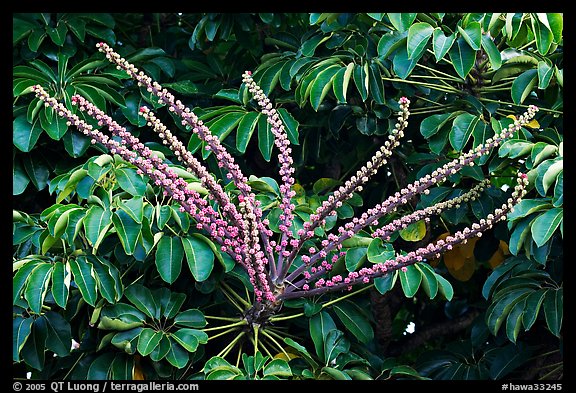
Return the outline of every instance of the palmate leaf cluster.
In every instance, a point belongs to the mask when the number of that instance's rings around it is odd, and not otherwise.
[[[177,379],[307,379],[445,379],[558,378],[562,376],[563,268],[563,14],[517,13],[108,14],[13,14],[13,358],[15,375],[44,379]],[[125,161],[100,149],[30,94],[32,85],[40,84],[66,105],[79,93],[103,109],[163,158],[203,196],[207,191],[145,127],[138,110],[143,104],[158,110],[163,105],[93,50],[95,43],[105,41],[188,104],[236,158],[249,178],[275,233],[279,233],[279,189],[272,131],[264,115],[255,111],[240,76],[246,68],[276,104],[292,145],[296,170],[296,231],[337,186],[379,147],[394,124],[400,96],[412,99],[410,125],[390,164],[365,187],[365,192],[346,201],[318,232],[318,236],[351,217],[501,131],[530,103],[540,106],[538,118],[493,152],[413,202],[414,210],[466,193],[472,183],[490,176],[492,184],[479,199],[444,212],[429,223],[419,222],[397,233],[388,243],[362,232],[344,244],[347,254],[334,265],[334,274],[352,271],[447,235],[479,219],[507,200],[517,170],[528,174],[530,192],[505,221],[470,245],[375,280],[374,286],[346,299],[343,294],[285,301],[283,310],[301,317],[274,323],[282,328],[264,338],[270,353],[255,352],[251,342],[238,340],[232,352],[225,352],[231,336],[211,338],[223,330],[209,330],[240,314],[229,296],[249,297],[251,288],[247,275],[209,239],[197,231],[192,220]],[[196,136],[166,113],[164,120],[217,177],[222,178],[216,159]],[[435,335],[407,351],[397,350],[436,325],[470,316],[470,324],[451,335]],[[407,209],[385,219],[386,223],[411,211]],[[415,334],[404,332],[411,321],[416,325]],[[390,305],[386,316],[376,298]]]

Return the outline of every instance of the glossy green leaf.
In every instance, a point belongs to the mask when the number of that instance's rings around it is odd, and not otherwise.
[[[170,347],[166,355],[166,359],[170,364],[179,369],[185,367],[189,360],[189,355],[187,351],[174,340],[170,340]]]
[[[385,90],[379,66],[375,63],[371,63],[369,69],[369,89],[375,102],[381,105],[385,104]]]
[[[527,297],[522,300],[518,302],[513,306],[508,315],[506,319],[505,329],[508,339],[512,342],[516,343],[520,330],[522,326],[522,317],[526,304]]]
[[[481,121],[479,117],[468,113],[464,113],[457,116],[454,120],[453,126],[450,132],[449,137],[452,147],[458,151],[462,151],[467,144],[477,124]]]
[[[141,229],[141,224],[139,224],[130,217],[127,213],[122,210],[116,210],[112,216],[112,222],[122,245],[127,255],[133,255]]]
[[[324,358],[324,340],[330,330],[336,330],[336,326],[331,316],[325,311],[321,311],[309,319],[309,323],[310,337],[312,338],[317,355],[321,358]]]
[[[181,239],[184,253],[185,253],[188,266],[195,280],[199,282],[205,281],[210,275],[214,266],[214,253],[210,246],[200,238],[193,236],[189,236]]]
[[[438,27],[433,30],[433,51],[435,56],[436,62],[439,62],[448,52],[451,48],[453,44],[456,39],[456,34],[454,33],[447,37],[442,30]]]
[[[522,318],[522,323],[526,331],[532,327],[536,321],[544,299],[548,289],[539,289],[529,295],[526,299],[526,304]]]
[[[202,312],[196,309],[190,309],[182,312],[176,315],[174,322],[176,325],[193,328],[201,328],[205,327],[207,323],[205,318]]]
[[[354,63],[352,62],[345,67],[341,67],[335,75],[332,83],[333,91],[338,103],[347,103],[346,98],[349,84],[352,74],[354,67]]]
[[[345,260],[346,269],[350,272],[355,271],[364,264],[366,259],[367,249],[366,247],[354,247],[346,251]]]
[[[558,159],[553,161],[553,162],[546,170],[541,178],[541,187],[544,195],[555,182],[559,174],[563,172],[563,159]],[[540,176],[538,176],[537,183],[540,179]]]
[[[293,375],[290,367],[288,363],[283,359],[274,359],[265,365],[263,372],[264,377],[268,376],[289,377]]]
[[[168,292],[169,294],[162,295],[165,297],[160,298],[160,302],[166,302],[165,306],[161,303],[161,313],[163,317],[169,318],[173,318],[179,311],[186,299],[186,295],[182,293]],[[154,295],[157,300],[159,298],[155,295]]]
[[[94,205],[89,208],[83,221],[86,237],[92,246],[96,247],[96,246],[103,238],[111,224],[112,215],[109,210],[104,210],[101,206]]]
[[[49,311],[42,316],[46,321],[47,335],[46,348],[52,351],[60,357],[66,357],[70,352],[72,343],[71,328],[69,322],[64,317],[57,313],[52,311]]]
[[[160,307],[157,305],[151,292],[148,288],[142,285],[138,284],[133,284],[125,289],[124,294],[129,301],[141,311],[151,318],[156,319],[160,319]]]
[[[560,331],[562,327],[563,317],[563,311],[564,307],[563,302],[563,287],[555,290],[550,290],[546,293],[543,304],[544,312],[548,328],[556,337],[560,337]]]
[[[147,356],[152,353],[159,344],[164,335],[163,331],[156,331],[152,329],[148,328],[144,328],[140,333],[138,339],[137,349],[139,353],[143,356]]]
[[[52,265],[48,263],[39,263],[31,271],[26,283],[26,288],[24,291],[24,296],[31,310],[36,314],[40,314],[45,297],[47,293],[52,271]]]
[[[526,98],[530,95],[536,85],[538,77],[538,73],[537,69],[531,69],[524,72],[513,81],[511,91],[511,95],[514,103],[518,104],[522,104]]]
[[[369,77],[367,71],[367,67],[359,64],[355,64],[353,72],[353,79],[363,101],[367,101],[366,100],[368,96],[369,82]]]
[[[54,110],[51,108],[45,108],[45,110],[39,113],[40,123],[42,127],[50,137],[55,140],[59,140],[63,137],[66,132],[68,128],[67,123],[66,125],[67,120],[58,116],[54,116],[50,121],[46,116],[46,112]]]
[[[416,293],[422,281],[422,273],[412,265],[406,267],[406,271],[399,271],[399,276],[402,288],[404,293],[406,297],[413,297]]]
[[[344,333],[342,331],[335,329],[331,329],[324,337],[324,348],[323,357],[325,364],[329,364],[333,362],[340,354],[349,352],[350,346],[350,342],[344,337]]]
[[[51,291],[55,301],[59,306],[65,309],[66,308],[69,294],[71,279],[71,272],[68,264],[59,261],[54,263],[52,271],[52,284]]]
[[[88,370],[87,374],[86,379],[93,380],[106,380],[110,379],[110,374],[111,366],[115,356],[115,353],[111,352],[108,352],[101,355],[92,362]]]
[[[13,320],[13,362],[20,362],[20,352],[28,339],[30,335],[34,318],[30,317],[26,318],[22,318],[21,316],[16,316]]]
[[[398,275],[398,271],[394,271],[385,275],[374,279],[374,285],[376,289],[377,289],[379,293],[384,294],[393,288],[397,279]]]
[[[514,305],[519,302],[524,300],[531,293],[532,289],[520,288],[508,292],[488,307],[485,319],[489,330],[495,335],[497,334],[501,326],[505,321]]]
[[[79,289],[84,300],[93,307],[96,305],[97,295],[97,284],[92,264],[83,256],[79,256],[78,258],[68,260],[73,277],[74,282]]]
[[[238,124],[236,140],[236,147],[241,153],[245,153],[255,128],[258,122],[258,117],[262,115],[256,112],[247,112],[243,117]]]
[[[554,68],[544,61],[539,61],[537,70],[538,74],[538,89],[546,89],[549,85],[552,77],[554,73]]]
[[[411,25],[408,30],[407,45],[407,50],[408,58],[411,59],[420,56],[424,50],[434,31],[434,28],[430,24],[423,22],[419,22]]]
[[[197,334],[202,333],[201,331],[192,329],[182,328],[184,329],[180,329],[173,333],[171,333],[171,337],[187,351],[192,353],[196,351],[199,345],[199,342]],[[191,333],[194,331],[196,333]]]
[[[393,69],[396,74],[402,79],[406,79],[411,73],[423,54],[423,53],[419,56],[411,58],[408,57],[407,48],[401,47],[394,56],[393,61]]]
[[[530,232],[531,225],[533,224],[533,217],[526,217],[519,222],[515,227],[512,232],[510,236],[509,247],[509,251],[514,255],[518,255],[525,240],[527,236]]]
[[[482,47],[488,56],[492,71],[493,70],[498,70],[502,65],[502,58],[501,54],[499,50],[490,36],[485,33],[482,37],[481,43]]]
[[[37,121],[32,124],[28,122],[25,115],[20,115],[13,120],[13,126],[12,133],[14,146],[23,152],[30,152],[37,142],[42,131],[42,129]]]
[[[115,169],[115,173],[116,179],[120,187],[125,191],[134,196],[143,196],[146,190],[146,183],[142,177],[142,176],[137,174],[136,170],[132,168],[121,167]]]
[[[464,80],[474,65],[476,52],[462,37],[459,37],[449,51],[449,57],[456,71],[461,78]]]
[[[514,210],[510,213],[507,216],[509,220],[515,220],[519,218],[525,217],[535,212],[551,208],[552,206],[547,198],[538,198],[534,199],[524,199],[514,206]]]
[[[340,320],[349,331],[362,343],[366,344],[374,338],[374,332],[370,323],[362,311],[354,304],[350,302],[338,302],[333,305],[333,309]]]
[[[397,49],[402,46],[407,42],[408,30],[402,32],[392,31],[385,34],[381,37],[378,43],[377,50],[380,57],[386,58]]]
[[[111,303],[114,303],[118,301],[122,298],[124,290],[120,272],[116,266],[102,257],[89,255],[87,257],[92,264],[97,277],[98,289],[104,298]]]
[[[298,129],[299,123],[292,115],[289,111],[284,108],[279,108],[278,113],[283,123],[289,139],[291,143],[295,145],[299,145],[299,133]]]
[[[553,41],[554,41],[554,35],[550,29],[537,17],[532,16],[531,20],[532,24],[532,30],[536,41],[536,45],[538,52],[542,55],[546,55],[549,51]]]
[[[45,359],[45,352],[47,336],[46,318],[37,318],[33,323],[30,335],[24,344],[20,352],[21,357],[27,365],[39,371],[43,370]]]
[[[111,306],[107,306],[103,308],[100,314],[100,320],[98,326],[99,329],[124,331],[136,328],[142,326],[146,318],[146,315],[131,305],[123,303],[117,303]]]
[[[556,230],[559,226],[563,219],[563,208],[553,208],[540,215],[533,221],[530,229],[532,237],[538,246],[540,247],[550,239]]]
[[[458,30],[461,36],[468,44],[474,51],[480,50],[482,37],[481,26],[479,22],[471,22],[464,28],[458,25]]]
[[[422,275],[422,281],[421,285],[427,295],[430,299],[434,299],[437,294],[439,289],[439,285],[437,275],[434,270],[431,266],[425,263],[418,263],[414,265],[417,270],[419,270]]]
[[[387,261],[395,258],[395,251],[391,243],[384,243],[382,239],[378,238],[374,238],[370,243],[367,250],[367,259],[372,263],[383,263]]]
[[[20,162],[21,161],[13,161],[13,187],[12,189],[13,195],[18,195],[22,194],[25,190],[30,180]]]
[[[443,295],[446,300],[451,301],[453,297],[454,293],[454,290],[450,282],[440,275],[436,273],[436,278],[438,282],[439,286],[439,292]]]
[[[336,65],[331,65],[318,74],[312,83],[310,93],[310,102],[314,110],[318,111],[320,105],[332,87],[332,83],[336,74],[341,68],[340,66]]]
[[[29,278],[31,273],[39,263],[43,263],[39,260],[33,260],[21,266],[13,277],[12,283],[13,293],[13,304],[17,304],[18,301],[21,297],[23,291]]]
[[[165,236],[160,239],[156,250],[155,259],[156,267],[162,279],[168,283],[172,283],[180,276],[184,254],[183,242],[184,244],[184,238],[182,238],[174,236]]]
[[[267,121],[267,117],[263,115],[258,117],[258,143],[259,149],[263,157],[266,161],[270,161],[272,152],[272,149],[274,145],[274,136],[271,130],[271,125]]]
[[[424,119],[420,124],[420,133],[427,139],[439,132],[442,127],[451,119],[454,118],[454,114],[450,113],[444,114],[438,114],[429,116]]]
[[[416,18],[417,13],[386,13],[389,19],[392,24],[397,30],[401,32],[407,30],[413,23]]]
[[[135,361],[133,357],[122,354],[117,354],[112,363],[109,371],[110,373],[110,379],[117,380],[133,380],[134,376]]]

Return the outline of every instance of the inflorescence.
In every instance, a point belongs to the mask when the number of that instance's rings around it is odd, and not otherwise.
[[[203,231],[247,271],[258,303],[265,302],[275,304],[285,299],[309,296],[337,290],[350,290],[354,285],[368,283],[375,278],[429,258],[434,258],[471,238],[480,236],[508,214],[525,194],[528,181],[526,174],[519,174],[514,191],[506,203],[485,218],[454,234],[404,255],[398,254],[392,259],[350,272],[345,276],[327,274],[338,259],[344,256],[343,242],[353,237],[366,227],[375,226],[372,237],[390,241],[390,235],[412,224],[477,198],[490,182],[487,178],[461,196],[416,211],[378,227],[380,219],[394,212],[418,195],[428,193],[430,188],[442,182],[466,166],[473,166],[475,160],[489,153],[533,118],[539,108],[532,106],[509,126],[480,145],[412,183],[380,203],[342,225],[311,247],[306,248],[315,237],[315,229],[324,226],[328,217],[356,192],[360,192],[369,179],[385,164],[402,137],[408,124],[410,100],[400,97],[396,124],[383,145],[357,172],[322,203],[298,231],[294,230],[294,169],[290,142],[280,115],[247,70],[243,75],[243,82],[270,124],[278,152],[281,198],[279,223],[280,237],[274,241],[270,225],[245,176],[232,156],[196,115],[171,93],[123,58],[104,42],[96,46],[119,70],[123,70],[156,98],[204,143],[206,149],[215,154],[219,166],[236,188],[234,193],[226,192],[218,181],[148,107],[141,107],[139,113],[186,169],[199,178],[213,204],[208,202],[160,158],[129,132],[84,97],[78,95],[72,96],[72,104],[82,112],[96,120],[99,128],[95,128],[46,92],[39,84],[33,87],[37,97],[85,135],[136,167],[139,173],[148,176],[153,184],[162,188],[163,193],[178,203],[181,211],[186,212],[194,219],[197,229]],[[298,256],[302,264],[290,270]],[[115,138],[104,134],[106,128]]]

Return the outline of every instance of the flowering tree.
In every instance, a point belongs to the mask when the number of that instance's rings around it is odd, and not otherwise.
[[[398,279],[405,296],[413,297],[421,285],[427,297],[434,300],[438,294],[451,301],[453,286],[429,264],[456,248],[475,241],[501,221],[506,221],[526,194],[529,181],[527,174],[515,173],[516,183],[506,194],[501,206],[446,236],[405,251],[392,243],[399,233],[423,225],[450,210],[475,201],[495,189],[488,175],[467,191],[407,212],[405,208],[419,198],[433,195],[462,172],[485,162],[483,158],[515,139],[534,118],[539,108],[527,105],[527,111],[473,147],[420,176],[380,202],[355,215],[339,214],[344,205],[357,202],[364,188],[392,158],[408,126],[410,99],[400,96],[387,138],[369,159],[335,190],[322,189],[313,203],[297,183],[289,117],[273,104],[248,70],[244,74],[239,91],[252,97],[244,100],[245,109],[258,110],[247,122],[266,121],[272,143],[277,148],[278,180],[248,176],[224,143],[218,122],[207,125],[196,112],[102,41],[95,46],[118,70],[137,83],[147,95],[147,104],[137,107],[136,128],[121,125],[106,110],[88,99],[91,94],[52,95],[42,83],[30,85],[29,91],[54,114],[53,122],[80,131],[102,154],[56,178],[51,184],[58,202],[36,218],[15,210],[15,220],[30,227],[47,228],[34,251],[15,260],[14,305],[26,311],[15,318],[14,360],[24,359],[29,366],[41,371],[45,359],[31,343],[44,338],[47,348],[64,357],[69,353],[66,322],[49,304],[64,308],[74,319],[82,302],[92,307],[77,323],[89,322],[85,337],[79,337],[79,351],[96,334],[99,349],[108,349],[102,354],[90,354],[78,375],[90,377],[135,378],[147,375],[174,376],[163,364],[209,379],[232,378],[333,377],[371,377],[373,366],[362,358],[363,349],[351,347],[351,339],[367,345],[375,335],[362,310],[348,300],[373,286],[383,295],[392,289]],[[290,326],[306,320],[316,355],[299,343],[297,329]],[[159,147],[152,149],[141,139],[150,129],[175,158],[171,161]],[[184,259],[188,266],[195,289],[178,288]],[[421,377],[412,367],[400,366],[388,373]],[[341,322],[337,325],[326,310],[333,309]],[[190,133],[190,141],[182,141],[176,134]],[[163,119],[174,119],[174,128],[170,130]],[[211,159],[216,164],[210,169],[205,165]],[[158,282],[152,290],[146,280]]]

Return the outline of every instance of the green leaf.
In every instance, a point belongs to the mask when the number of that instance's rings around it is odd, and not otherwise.
[[[513,81],[511,89],[511,95],[514,103],[518,104],[522,104],[524,101],[530,94],[536,85],[538,76],[538,71],[535,69],[531,69],[524,72]]]
[[[377,47],[378,55],[382,57],[382,58],[386,58],[397,49],[402,46],[407,41],[408,31],[406,30],[402,32],[392,31],[387,33],[382,36],[379,41]]]
[[[189,356],[188,352],[179,345],[176,341],[170,340],[170,347],[166,355],[166,359],[170,364],[179,369],[185,367],[189,360]]]
[[[333,305],[334,311],[346,328],[362,343],[366,344],[374,338],[374,332],[370,323],[365,316],[361,309],[360,309],[354,304],[350,302],[338,302]]]
[[[52,284],[51,291],[55,301],[62,308],[66,309],[69,294],[71,278],[71,274],[68,263],[66,265],[62,262],[59,261],[54,263],[52,271]]]
[[[167,355],[171,348],[171,341],[168,337],[167,335],[163,335],[163,336],[159,344],[153,351],[150,355],[150,359],[155,362],[159,361],[165,357]]]
[[[419,270],[422,275],[423,279],[421,284],[425,292],[429,297],[430,299],[434,299],[437,294],[439,289],[439,285],[436,273],[435,273],[433,268],[429,265],[425,263],[418,263],[414,265],[418,271]]]
[[[445,35],[441,28],[438,27],[433,30],[433,51],[435,56],[436,62],[439,62],[446,54],[451,48],[453,44],[456,39],[456,34],[454,33],[449,36]]]
[[[362,99],[362,101],[366,101],[368,94],[369,85],[369,81],[367,71],[367,67],[363,66],[364,65],[355,64],[353,72],[353,79]]]
[[[270,161],[271,157],[272,149],[274,145],[274,136],[271,130],[271,125],[267,121],[267,117],[263,115],[258,117],[258,143],[259,149],[263,157],[266,161]]]
[[[485,318],[489,330],[495,335],[497,334],[499,329],[504,321],[508,316],[515,304],[525,299],[533,290],[526,288],[520,288],[508,292],[488,307]]]
[[[26,318],[22,318],[21,316],[18,316],[13,319],[13,362],[20,362],[20,352],[28,339],[30,335],[34,318],[30,317]]]
[[[342,331],[335,329],[331,329],[324,338],[324,354],[323,358],[326,364],[332,363],[340,354],[349,352],[350,346],[350,342],[344,337],[344,333]]]
[[[132,168],[121,167],[119,168],[115,168],[115,176],[118,183],[120,187],[125,191],[134,196],[144,196],[146,189],[146,183],[142,177],[142,176],[137,174],[136,170]]]
[[[547,194],[546,193],[552,184],[554,184],[559,174],[563,172],[563,159],[557,159],[547,168],[542,177],[541,183],[542,187],[543,194]],[[538,176],[537,182],[539,182],[541,176]]]
[[[440,285],[439,288],[440,293],[443,295],[446,300],[451,301],[453,297],[454,293],[454,290],[450,282],[440,275],[439,274],[435,274],[437,280]]]
[[[367,250],[367,259],[372,263],[383,263],[389,260],[393,260],[395,257],[395,252],[393,248],[392,244],[388,243],[384,244],[383,240],[380,238],[374,238],[370,243]]]
[[[539,18],[532,16],[531,20],[532,24],[532,30],[536,41],[536,45],[538,52],[542,55],[546,55],[548,52],[554,40],[554,35],[546,25]]]
[[[562,327],[563,315],[563,288],[559,288],[559,289],[547,291],[543,304],[544,312],[546,320],[547,325],[549,329],[556,337],[560,337],[560,331]]]
[[[456,45],[453,45],[449,51],[449,57],[456,71],[461,78],[464,80],[474,65],[476,52],[461,36],[456,41]]]
[[[264,94],[269,95],[272,91],[278,82],[283,66],[289,61],[283,61],[281,60],[273,65],[266,69],[260,75],[260,72],[255,73],[254,79],[259,85],[263,89]]]
[[[427,139],[439,132],[442,127],[451,119],[454,117],[454,113],[448,113],[444,114],[438,114],[429,116],[424,119],[420,124],[420,133]]]
[[[183,95],[195,95],[198,91],[198,87],[192,81],[188,80],[180,80],[175,82],[169,83],[164,83],[163,86]]]
[[[183,348],[192,353],[196,351],[199,345],[198,335],[202,333],[206,335],[206,340],[208,335],[199,330],[183,328],[184,329],[180,329],[173,333],[171,333],[171,337],[183,347]]]
[[[202,312],[196,309],[190,309],[180,313],[174,318],[174,322],[176,325],[193,328],[201,328],[205,327],[207,323],[205,318]]]
[[[556,180],[556,184],[554,189],[553,206],[555,207],[559,207],[563,205],[563,172],[560,172]]]
[[[46,322],[45,318],[37,318],[34,322],[32,326],[31,332],[28,338],[25,342],[20,352],[20,354],[25,363],[36,370],[41,371],[44,367],[47,332]]]
[[[18,195],[22,194],[25,190],[30,180],[21,164],[19,160],[14,162],[13,163],[13,190],[12,188],[13,195]]]
[[[254,112],[248,112],[243,116],[238,125],[237,131],[236,142],[236,147],[241,153],[245,153],[250,140],[257,123],[258,123],[258,118],[261,114]]]
[[[181,238],[184,251],[189,268],[195,280],[199,282],[205,281],[210,275],[214,266],[214,253],[210,246],[200,238],[193,236],[189,236],[184,238]]]
[[[544,61],[539,61],[537,70],[538,74],[538,89],[545,89],[548,87],[552,77],[554,73],[554,69],[548,64]]]
[[[105,210],[99,206],[94,205],[89,208],[83,221],[86,237],[92,246],[96,247],[96,246],[106,233],[111,223],[112,215],[109,210]]]
[[[482,37],[481,26],[479,22],[471,22],[464,28],[458,26],[458,30],[461,36],[468,44],[474,51],[480,50]]]
[[[322,311],[316,314],[309,319],[309,323],[310,337],[312,338],[317,355],[321,358],[324,358],[324,340],[327,335],[329,331],[336,329],[336,326],[333,320],[330,316],[326,311]]]
[[[538,198],[536,199],[524,199],[514,206],[514,210],[510,213],[507,216],[509,220],[516,220],[520,218],[525,217],[535,212],[542,210],[551,208],[552,206],[547,198]]]
[[[331,65],[318,74],[312,83],[310,93],[310,102],[314,110],[317,111],[320,105],[324,99],[326,95],[332,87],[332,83],[336,74],[341,68],[339,65]]]
[[[449,137],[452,147],[458,151],[462,151],[468,142],[473,132],[479,121],[481,121],[479,117],[468,113],[464,113],[457,116],[454,120],[453,126],[450,132]]]
[[[399,274],[401,285],[404,293],[406,297],[413,297],[416,293],[422,281],[422,273],[412,265],[406,267],[406,271],[400,271]]]
[[[136,308],[144,313],[151,318],[156,319],[156,320],[160,319],[160,307],[156,303],[153,296],[151,291],[146,287],[142,285],[138,284],[133,284],[124,290],[124,294],[126,297]]]
[[[530,228],[533,223],[533,217],[526,217],[519,222],[514,229],[510,236],[509,247],[509,251],[514,255],[518,255],[519,251],[527,236],[530,232]]]
[[[434,31],[433,27],[427,23],[423,22],[420,22],[413,24],[409,27],[407,41],[407,50],[408,58],[411,59],[420,56],[424,50]]]
[[[366,247],[355,247],[350,249],[346,251],[345,260],[346,269],[350,272],[355,271],[361,266],[362,266],[366,259],[367,249]]]
[[[116,210],[112,216],[112,222],[124,249],[127,255],[132,255],[136,247],[137,241],[140,235],[141,228],[141,224],[139,224],[130,217],[127,213],[122,210]]]
[[[354,63],[352,62],[345,67],[341,67],[334,77],[332,85],[334,94],[339,104],[340,103],[346,103],[347,92],[350,80],[352,73],[354,69]]]
[[[295,145],[299,145],[299,133],[298,129],[299,123],[285,108],[279,108],[278,113],[281,119],[284,124],[288,137],[291,143]]]
[[[384,105],[385,103],[385,89],[383,83],[382,77],[379,66],[375,63],[371,63],[369,69],[369,91],[371,91],[372,96],[374,100],[377,104]]]
[[[546,294],[550,290],[542,288],[530,294],[526,299],[526,304],[522,318],[522,323],[526,331],[530,329],[535,323]]]
[[[283,359],[274,359],[264,366],[263,373],[264,377],[268,376],[289,377],[293,375],[290,367],[288,363]]]
[[[98,326],[99,329],[109,330],[126,331],[142,326],[146,319],[146,315],[131,305],[123,303],[117,303],[111,306],[107,306],[102,309],[100,315],[100,320]]]
[[[48,263],[40,263],[33,268],[27,281],[24,293],[24,297],[28,303],[31,310],[36,314],[40,314],[44,300],[48,290],[48,286],[50,282],[50,278],[52,270],[52,265]]]
[[[503,143],[499,149],[498,154],[501,157],[517,158],[530,153],[535,144],[519,139],[509,139]]]
[[[481,40],[482,47],[488,56],[492,70],[498,70],[502,65],[502,58],[500,52],[489,35],[485,34],[486,35],[482,35],[482,42]]]
[[[46,32],[48,35],[56,45],[61,46],[63,45],[66,39],[66,36],[68,29],[65,23],[59,21],[56,27],[52,27],[46,26]]]
[[[42,130],[37,121],[32,124],[29,123],[25,115],[20,115],[14,119],[13,124],[13,128],[12,132],[13,138],[13,143],[16,148],[23,152],[30,152],[35,145],[38,140]]]
[[[527,298],[524,299],[516,303],[512,308],[506,319],[506,325],[505,327],[507,336],[510,341],[516,343],[520,329],[522,325],[522,316],[524,312],[526,304]]]
[[[65,357],[70,353],[72,341],[71,332],[71,327],[68,321],[64,317],[57,313],[52,311],[47,311],[42,318],[46,319],[47,335],[46,348],[52,351],[60,357]]]
[[[138,337],[138,341],[137,348],[138,352],[143,356],[147,356],[153,352],[159,344],[164,335],[163,331],[156,331],[150,328],[143,328]]]
[[[143,116],[139,115],[142,104],[142,99],[141,95],[137,94],[132,94],[126,97],[125,102],[126,106],[120,108],[122,112],[128,121],[132,124],[136,126],[142,127],[146,124],[146,120]]]
[[[384,294],[393,288],[394,285],[398,276],[398,271],[394,271],[387,274],[382,277],[374,278],[374,284],[375,288],[382,294]]]
[[[401,32],[407,30],[413,23],[416,18],[417,13],[386,13],[389,19],[392,24],[397,30]]]
[[[183,242],[184,244],[184,238],[182,238],[174,236],[165,236],[160,239],[156,250],[155,259],[156,266],[161,278],[166,282],[172,283],[180,276],[184,254]]]
[[[22,161],[27,174],[30,179],[37,190],[43,190],[48,184],[49,180],[50,170],[44,161],[37,156],[33,155],[25,155],[22,157]]]
[[[407,48],[401,47],[394,56],[393,61],[393,68],[395,73],[402,79],[406,79],[410,74],[420,59],[424,52],[419,56],[411,58],[408,57]]]
[[[537,245],[539,247],[546,243],[551,237],[559,226],[563,219],[563,208],[553,208],[540,215],[532,222],[531,231],[532,237]]]
[[[83,256],[79,256],[78,258],[69,260],[70,268],[74,278],[74,282],[80,291],[84,300],[93,307],[95,307],[97,298],[97,285],[92,264]]]

